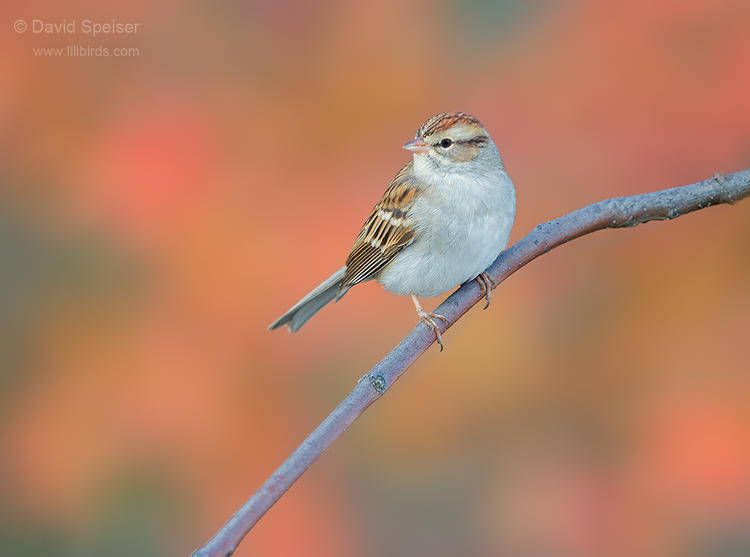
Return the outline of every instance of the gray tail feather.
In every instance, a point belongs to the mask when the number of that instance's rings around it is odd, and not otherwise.
[[[338,300],[345,294],[346,290],[339,294],[340,287],[345,273],[346,267],[342,267],[298,302],[294,306],[275,321],[268,327],[269,331],[285,325],[289,328],[290,332],[295,332],[325,305],[334,299]]]

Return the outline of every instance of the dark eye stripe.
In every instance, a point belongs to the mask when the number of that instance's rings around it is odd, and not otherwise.
[[[461,145],[466,145],[468,144],[480,147],[486,146],[489,142],[489,137],[484,135],[480,136],[465,140],[459,140],[454,143]],[[441,145],[441,142],[436,145]]]
[[[487,136],[481,135],[468,140],[468,143],[470,143],[479,147],[485,146],[489,143],[489,139]]]

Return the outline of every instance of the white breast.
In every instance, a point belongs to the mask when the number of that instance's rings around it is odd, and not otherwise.
[[[511,179],[503,169],[498,155],[498,164],[490,171],[452,173],[440,175],[418,198],[408,217],[417,227],[416,240],[400,253],[382,270],[377,278],[388,291],[403,295],[413,294],[423,297],[436,296],[474,278],[488,267],[506,246],[515,215],[515,192]]]

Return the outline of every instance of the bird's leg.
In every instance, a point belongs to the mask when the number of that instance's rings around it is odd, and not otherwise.
[[[486,301],[485,305],[482,309],[486,309],[489,307],[491,298],[491,290],[497,286],[494,280],[490,277],[488,273],[482,272],[475,279],[483,289],[485,294],[484,295]]]
[[[449,321],[446,317],[436,313],[429,313],[423,310],[417,298],[414,294],[410,294],[415,306],[420,322],[423,322],[432,329],[436,336],[436,340],[440,347],[441,352],[444,348],[440,331],[434,319],[439,319],[449,323]]]

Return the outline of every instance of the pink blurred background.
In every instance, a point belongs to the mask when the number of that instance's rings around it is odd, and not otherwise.
[[[357,288],[294,335],[265,330],[274,318],[341,264],[364,218],[408,155],[399,148],[435,112],[461,110],[479,116],[499,146],[519,192],[514,242],[540,223],[600,199],[686,184],[750,166],[750,3],[739,1],[575,2],[408,1],[371,4],[288,2],[5,2],[0,40],[0,189],[0,555],[185,555],[211,535],[394,344],[416,324],[411,302],[370,283]],[[747,351],[750,316],[750,200],[628,230],[597,233],[549,253],[501,285],[488,312],[474,310],[445,336],[445,353],[432,349],[320,459],[253,530],[236,555],[363,556],[419,555],[592,556],[750,555],[750,378]],[[140,23],[138,33],[85,36],[79,27],[83,19]],[[38,50],[71,45],[130,49],[127,56],[57,56]],[[76,34],[33,33],[32,20],[78,22]],[[30,26],[23,34],[13,26],[20,18]]]

